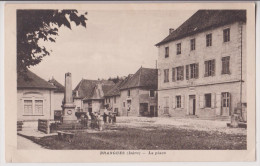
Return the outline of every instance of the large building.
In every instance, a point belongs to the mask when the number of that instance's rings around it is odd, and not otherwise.
[[[46,81],[30,71],[28,71],[24,74],[18,74],[17,83],[17,120],[28,121],[34,121],[40,119],[54,119],[54,112],[56,103],[55,98],[55,92],[57,89],[57,87]],[[61,101],[57,104],[62,105]]]
[[[157,116],[157,92],[156,94],[157,88],[158,77],[157,74],[157,69],[143,68],[141,67],[136,73],[128,78],[120,88],[120,98],[121,110],[119,110],[121,115],[124,116]]]
[[[199,10],[175,30],[170,28],[168,36],[156,45],[159,51],[158,64],[159,73],[158,74],[158,107],[160,115],[167,114],[173,116],[178,116],[195,115],[199,117],[207,117],[228,116],[232,115],[235,107],[241,103],[246,104],[246,10]]]

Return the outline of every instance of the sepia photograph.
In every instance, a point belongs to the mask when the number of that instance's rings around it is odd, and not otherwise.
[[[188,10],[175,7],[165,10],[147,9],[127,7],[121,10],[105,9],[97,9],[88,7],[72,8],[65,7],[53,8],[15,8],[15,26],[15,58],[16,84],[16,111],[9,117],[16,129],[15,150],[35,150],[44,152],[55,151],[83,150],[90,153],[95,151],[98,156],[159,156],[167,156],[172,151],[176,152],[184,150],[191,152],[195,150],[218,152],[246,152],[253,142],[249,142],[249,134],[254,134],[248,130],[249,115],[256,110],[248,110],[249,97],[254,103],[254,94],[248,92],[248,77],[254,78],[254,75],[248,76],[248,65],[253,64],[249,57],[254,58],[255,54],[249,54],[249,33],[255,34],[249,28],[249,10],[253,5],[249,3],[250,8],[242,7],[216,8],[192,7]],[[256,129],[251,124],[251,129]]]

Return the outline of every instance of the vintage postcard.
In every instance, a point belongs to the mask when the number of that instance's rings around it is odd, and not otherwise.
[[[247,3],[120,3],[113,2],[109,3],[59,4],[5,4],[5,78],[6,162],[117,162],[200,161],[255,161],[255,3]]]

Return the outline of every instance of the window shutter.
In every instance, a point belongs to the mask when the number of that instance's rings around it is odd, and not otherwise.
[[[231,115],[231,109],[232,111],[231,105],[232,100],[231,96],[232,98],[231,93],[229,93],[229,115]]]
[[[216,93],[216,115],[221,115],[221,93],[217,92],[219,93]]]
[[[199,76],[199,63],[196,63],[195,66],[195,78],[197,79]]]
[[[211,108],[215,108],[215,102],[216,104],[215,99],[215,93],[212,93],[211,96]]]
[[[176,108],[176,103],[175,100],[176,102],[176,97],[174,96],[173,95],[172,103],[172,107],[175,108]]]
[[[231,56],[227,57],[227,66],[228,74],[231,74],[230,69],[230,57]]]
[[[208,61],[206,61],[204,62],[205,66],[205,75],[203,76],[207,77],[208,75]]]
[[[186,80],[189,80],[189,65],[186,65]]]
[[[181,107],[183,110],[184,107],[184,102],[185,104],[184,99],[185,101],[184,97],[185,99],[184,95],[181,95]]]
[[[175,68],[172,68],[172,81],[175,82],[176,81],[175,74]]]
[[[204,95],[200,95],[199,98],[199,102],[200,108],[204,108]]]
[[[181,80],[184,80],[184,66],[182,66],[181,69],[181,76],[182,74]]]
[[[212,60],[212,76],[215,76],[215,60],[216,59]]]

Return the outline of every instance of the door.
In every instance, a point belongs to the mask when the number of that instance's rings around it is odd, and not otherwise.
[[[148,116],[149,115],[148,108],[148,103],[140,103],[139,115],[140,114],[142,116]]]
[[[154,110],[155,107],[154,106],[150,106],[150,116],[153,117],[155,116],[155,108]]]
[[[190,95],[189,98],[189,114],[191,115],[195,115],[196,113],[196,99],[195,95]]]
[[[223,92],[221,95],[222,99],[221,100],[221,115],[224,116],[230,116],[230,110],[231,102],[230,98],[231,100],[231,96],[229,92]]]
[[[169,97],[164,97],[164,114],[169,114]]]

